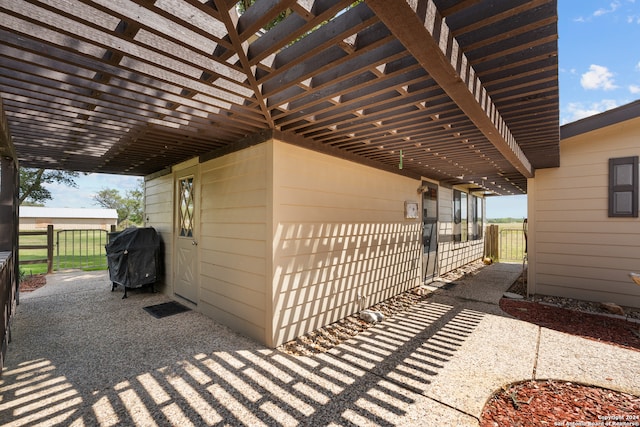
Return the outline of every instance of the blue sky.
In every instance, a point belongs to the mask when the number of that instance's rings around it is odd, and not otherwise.
[[[558,0],[560,118],[561,125],[629,103],[640,98],[640,0]],[[125,192],[136,187],[140,178],[125,176],[92,174],[78,179],[79,189],[56,186],[48,186],[55,198],[45,204],[50,207],[97,207],[93,201],[92,195],[104,188],[115,188]],[[491,197],[487,203],[487,218],[507,217],[526,218],[526,196]]]
[[[558,33],[560,112],[560,125],[566,124],[628,103],[640,99],[640,0],[619,0],[615,1],[585,0],[558,0]],[[513,217],[518,218],[526,217],[526,196],[490,197],[487,202],[487,218]]]

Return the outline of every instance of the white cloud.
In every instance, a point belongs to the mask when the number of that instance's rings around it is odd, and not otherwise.
[[[605,9],[603,8],[596,10],[593,14],[593,16],[601,16],[606,14],[615,12],[620,6],[620,2],[619,1],[615,1],[610,3],[610,5],[609,9]]]
[[[82,174],[74,180],[78,186],[77,188],[69,187],[57,183],[47,184],[44,186],[52,193],[52,199],[45,203],[47,207],[72,207],[95,208],[99,207],[92,197],[99,191],[106,188],[114,188],[120,191],[120,194],[124,196],[127,191],[136,189],[142,178],[133,176],[124,175],[98,174],[93,173],[86,175]]]
[[[562,68],[562,67],[558,69],[560,73],[564,73],[572,75],[577,75],[578,73],[576,69],[574,68],[566,69],[568,68]]]
[[[614,84],[613,73],[608,68],[603,66],[593,64],[589,66],[589,71],[583,74],[581,78],[581,84],[584,89],[591,90],[599,89],[608,90],[616,89],[618,87]]]
[[[628,88],[631,93],[634,94],[640,94],[640,86],[636,85],[630,85]]]
[[[566,109],[567,115],[563,117],[562,124],[564,124],[579,120],[617,107],[618,103],[614,100],[606,99],[586,105],[579,102],[569,103]]]

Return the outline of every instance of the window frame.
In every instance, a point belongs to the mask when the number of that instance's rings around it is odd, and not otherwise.
[[[481,240],[483,237],[483,218],[484,214],[483,210],[484,206],[484,198],[472,195],[471,194],[470,199],[471,208],[470,206],[471,217],[469,221],[471,229],[470,238],[469,240]]]
[[[454,189],[453,194],[453,222],[453,242],[469,242],[469,194],[463,191]]]
[[[627,156],[629,157],[609,158],[609,175],[608,198],[608,217],[638,218],[639,203],[639,156]],[[616,167],[631,165],[631,184],[616,184]],[[631,193],[631,203],[630,210],[618,211],[616,204],[616,196],[622,193]]]

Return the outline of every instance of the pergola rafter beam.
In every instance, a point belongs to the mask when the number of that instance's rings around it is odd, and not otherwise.
[[[214,0],[223,22],[227,29],[229,37],[234,47],[235,52],[245,72],[248,81],[253,90],[259,106],[265,118],[269,128],[274,128],[274,122],[267,107],[266,102],[255,76],[254,68],[250,64],[247,55],[248,47],[241,40],[237,30],[238,21],[238,17],[236,13],[235,8],[225,9],[226,3],[222,0]]]
[[[432,0],[414,0],[410,2],[390,2],[386,0],[366,0],[367,5],[374,11],[397,38],[414,56],[423,67],[498,150],[520,173],[527,177],[533,177],[533,168],[508,128],[467,59]]]

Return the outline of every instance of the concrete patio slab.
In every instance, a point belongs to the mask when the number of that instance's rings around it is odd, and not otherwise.
[[[640,383],[637,376],[640,371],[640,352],[625,349],[600,342],[544,328],[541,328],[539,351],[535,377],[539,379],[560,379],[584,384],[595,385],[632,394],[639,395]]]
[[[489,268],[483,268],[474,275],[465,277],[460,280],[455,280],[455,286],[451,287],[447,294],[452,297],[469,300],[497,304],[503,295],[521,274],[523,268],[522,264],[508,263],[498,263],[490,265]]]

